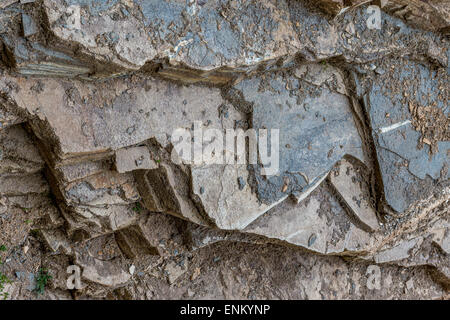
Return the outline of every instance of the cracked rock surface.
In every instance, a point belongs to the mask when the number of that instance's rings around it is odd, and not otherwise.
[[[0,4],[0,274],[10,279],[0,293],[9,299],[449,299],[450,276],[450,90],[449,1],[415,1],[265,0],[261,1],[197,0],[46,0],[24,1],[6,0]],[[82,287],[76,291],[67,289],[67,267],[79,266]],[[35,294],[36,277],[43,268],[53,277],[42,295]],[[242,141],[243,153],[235,157],[235,146],[210,132],[233,133],[232,141]],[[380,9],[381,28],[372,30],[367,22],[374,7]],[[192,146],[177,154],[183,140]],[[174,138],[174,131],[186,134],[179,140]],[[263,154],[261,140],[269,149]],[[204,157],[194,157],[200,149]]]

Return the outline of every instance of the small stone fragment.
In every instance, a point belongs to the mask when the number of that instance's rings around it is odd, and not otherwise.
[[[156,162],[151,159],[151,155],[147,147],[135,147],[131,148],[126,148],[120,149],[116,151],[116,168],[119,173],[123,173],[130,172],[136,170],[147,170],[156,169],[158,166]]]

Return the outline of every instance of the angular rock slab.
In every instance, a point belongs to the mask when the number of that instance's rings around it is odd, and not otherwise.
[[[350,155],[364,162],[363,144],[352,112],[352,108],[345,92],[345,86],[337,70],[330,72],[326,66],[310,65],[310,69],[300,68],[291,75],[287,74],[275,73],[267,75],[263,78],[255,78],[244,80],[234,87],[241,99],[234,99],[236,105],[243,104],[251,106],[252,128],[258,130],[262,129],[279,130],[279,169],[277,175],[263,176],[258,165],[254,170],[255,183],[254,187],[260,199],[266,203],[273,203],[294,192],[300,192],[308,186],[316,184],[343,156]],[[272,146],[269,142],[269,150],[275,150]]]
[[[106,205],[124,205],[132,203],[139,199],[138,193],[133,175],[129,173],[123,174],[118,173],[115,171],[105,171],[99,174],[91,176],[81,181],[74,182],[62,187],[65,188],[62,191],[64,199],[69,205],[81,205],[95,207],[102,207]]]
[[[158,167],[155,161],[151,157],[150,153],[147,147],[143,146],[141,147],[137,147],[120,149],[116,151],[116,168],[119,173],[123,173],[130,172],[136,170],[147,170],[154,169]]]
[[[290,1],[289,4],[292,23],[302,45],[299,51],[300,55],[310,61],[318,61],[336,57],[342,57],[349,63],[367,63],[392,55],[400,56],[409,55],[423,58],[423,56],[438,60],[442,65],[447,66],[448,62],[445,55],[446,45],[438,35],[408,26],[402,20],[381,11],[381,28],[368,28],[368,20],[374,15],[368,9],[369,3],[343,12],[338,18],[332,20],[319,11],[315,2],[301,1]]]
[[[298,54],[311,61],[315,61],[342,56],[349,62],[366,62],[381,58],[393,53],[403,55],[408,54],[431,57],[443,65],[448,65],[439,36],[407,27],[400,19],[382,13],[383,31],[368,30],[366,6],[342,13],[343,18],[332,21],[318,10],[315,4],[303,1],[277,1],[273,0],[257,1],[237,1],[223,0],[214,2],[182,1],[116,1],[103,2],[75,0],[67,1],[36,2],[35,9],[28,19],[22,19],[19,4],[6,8],[15,21],[4,15],[5,27],[0,22],[0,39],[5,46],[9,65],[22,75],[99,79],[114,77],[140,69],[146,72],[157,72],[159,76],[187,83],[201,82],[218,85],[228,83],[244,73],[251,73],[259,68],[286,67]],[[46,35],[38,20],[50,21],[49,28],[54,36],[50,41],[43,41]],[[24,30],[33,35],[23,38]],[[30,24],[40,26],[35,30]]]
[[[287,243],[303,247],[309,250],[323,254],[337,254],[353,252],[363,253],[369,250],[376,243],[377,237],[353,224],[346,211],[340,204],[338,200],[327,186],[323,184],[319,187],[305,200],[298,205],[289,199],[285,201],[280,205],[269,211],[244,229],[244,232],[258,235],[287,242]]]
[[[35,146],[25,130],[19,125],[15,125],[0,131],[0,174],[8,173],[11,174],[29,174],[36,173],[44,168],[44,162]]]
[[[49,19],[51,31],[61,40],[78,44],[84,52],[106,62],[111,62],[128,69],[138,69],[154,59],[168,59],[171,64],[182,64],[191,68],[203,70],[210,70],[222,67],[237,67],[251,65],[261,61],[269,60],[291,53],[299,46],[297,38],[291,26],[286,2],[269,0],[259,1],[231,1],[227,0],[213,1],[181,1],[171,0],[141,1],[143,0],[123,1],[68,0],[44,0],[44,7]]]
[[[405,60],[396,60],[382,68],[388,71],[376,77],[372,86],[365,97],[365,108],[370,118],[372,133],[383,183],[385,200],[390,207],[398,212],[403,212],[415,201],[428,195],[437,179],[450,179],[449,162],[450,139],[448,119],[449,115],[448,102],[450,98],[448,87],[449,75],[442,69],[438,71],[432,71],[424,65]],[[417,110],[422,110],[425,117],[419,120]]]
[[[450,3],[445,0],[430,0],[426,1],[416,0],[381,0],[379,3],[382,9],[387,12],[405,20],[412,25],[433,31],[443,31],[450,26]],[[360,0],[352,0],[348,1],[338,0],[319,0],[319,5],[327,12],[335,15],[340,14],[357,6],[366,3],[374,2],[374,4],[378,4],[374,1]]]
[[[108,182],[113,176],[92,163],[88,166],[85,161],[107,159],[116,151],[152,140],[161,148],[172,145],[170,139],[174,130],[180,128],[190,130],[195,122],[201,123],[203,130],[211,128],[225,132],[225,129],[234,129],[235,123],[244,120],[240,113],[228,105],[227,115],[220,114],[219,109],[226,105],[219,89],[191,86],[182,86],[159,80],[129,79],[117,79],[95,84],[78,81],[66,81],[5,78],[2,88],[19,110],[25,111],[33,118],[31,125],[44,148],[54,147],[47,151],[55,170],[55,175],[61,184],[62,197],[69,206],[78,207],[77,214],[87,217],[106,214],[91,212],[102,210],[101,206],[124,205],[137,200],[132,186],[126,188],[129,192],[121,192],[121,188],[111,187]],[[140,174],[139,189],[145,204],[151,211],[171,213],[199,224],[207,224],[207,220],[215,221],[221,228],[240,229],[268,210],[272,204],[262,205],[248,186],[241,193],[237,180],[249,176],[245,167],[231,175],[223,175],[212,166],[206,169],[204,164],[189,166],[185,169],[179,168],[166,159],[156,168]],[[229,187],[218,197],[227,201],[227,205],[214,203],[216,195],[211,195],[221,181]],[[9,90],[8,83],[14,83],[18,90]],[[38,92],[34,89],[39,83],[41,88]],[[127,175],[116,175],[119,180]],[[68,184],[63,180],[75,180]],[[185,170],[192,171],[187,176]],[[205,192],[200,194],[201,187]]]
[[[338,168],[332,171],[329,177],[330,182],[349,208],[363,224],[373,231],[379,230],[380,226],[377,219],[376,210],[371,200],[370,191],[370,186],[368,181],[366,181],[364,173],[367,169],[363,166],[359,166],[359,167],[344,159],[345,160],[340,161]]]
[[[138,214],[135,209],[135,205],[112,205],[102,208],[98,208],[79,206],[68,209],[61,208],[63,216],[66,221],[66,231],[72,241],[76,242],[88,240],[126,228],[134,224],[138,218]]]
[[[268,204],[261,203],[249,184],[249,173],[246,165],[236,164],[225,164],[221,161],[217,165],[204,159],[201,163],[192,163],[188,165],[176,165],[165,160],[161,161],[158,169],[150,170],[143,174],[137,174],[142,196],[146,207],[152,211],[169,213],[201,225],[213,225],[221,229],[232,230],[241,230],[246,226],[286,197]],[[203,126],[203,130],[214,129],[224,133],[229,129],[234,129],[235,124],[244,120],[240,113],[231,106],[227,106],[226,116],[217,110],[214,114],[210,115],[211,123]],[[206,149],[210,143],[205,134],[202,139],[202,149],[206,152],[202,155],[207,157]],[[161,156],[162,160],[168,156]],[[213,126],[220,122],[219,126]]]
[[[67,222],[67,231],[72,238],[76,240],[84,240],[125,228],[135,223],[138,213],[134,209],[136,205],[134,203],[140,199],[135,180],[132,173],[121,174],[116,171],[109,170],[105,170],[97,174],[91,175],[79,180],[68,183],[62,179],[58,181],[54,189],[55,194],[59,197],[61,210]]]
[[[119,287],[124,285],[132,278],[131,274],[122,269],[121,260],[116,258],[110,261],[104,261],[91,256],[86,250],[80,250],[75,253],[76,264],[83,268],[82,277],[85,280],[109,287]]]
[[[161,145],[167,146],[174,130],[180,128],[190,128],[196,120],[216,128],[221,125],[217,115],[217,108],[224,103],[220,90],[202,87],[189,87],[158,80],[133,78],[112,80],[96,83],[47,79],[43,80],[19,78],[5,76],[0,79],[0,91],[4,93],[15,103],[17,109],[33,117],[31,124],[35,133],[40,139],[48,141],[45,145],[53,147],[48,151],[58,165],[78,163],[84,160],[108,158],[112,151],[142,143],[152,138],[156,139]]]
[[[93,71],[93,68],[87,66],[74,55],[67,45],[58,45],[54,48],[50,48],[46,42],[41,40],[44,38],[43,24],[41,21],[46,19],[40,13],[39,3],[30,6],[21,2],[7,8],[0,10],[0,39],[4,52],[2,56],[2,62],[15,70],[18,74],[33,76],[66,77],[86,76]]]
[[[23,118],[22,120],[21,117],[7,109],[5,105],[0,104],[0,131],[5,130],[7,127],[15,125],[20,123],[23,122]]]
[[[423,240],[419,237],[420,238],[416,238],[402,242],[396,246],[382,251],[376,254],[374,258],[376,263],[384,263],[397,261],[408,258],[410,255],[410,251],[414,248]]]
[[[242,230],[249,224],[260,216],[286,199],[287,194],[283,195],[278,199],[268,203],[262,203],[252,189],[248,183],[244,187],[240,186],[239,181],[247,181],[249,178],[249,173],[245,165],[215,165],[217,166],[195,167],[191,168],[192,176],[192,183],[194,195],[199,198],[205,211],[217,227],[224,230]]]
[[[189,178],[187,174],[180,168],[167,163],[161,163],[158,169],[148,170],[143,174],[139,173],[137,180],[139,184],[140,192],[144,201],[144,205],[151,211],[168,213],[186,220],[203,225],[207,224],[200,208],[200,211],[197,204],[191,197],[191,191]]]
[[[445,33],[449,32],[448,28],[450,27],[450,3],[445,0],[431,0],[427,1],[413,0],[386,0],[383,9],[385,11],[406,20],[409,24],[433,31],[441,31]]]

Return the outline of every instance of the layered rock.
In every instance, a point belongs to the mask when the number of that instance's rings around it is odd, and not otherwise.
[[[357,122],[353,115],[351,104],[346,94],[346,89],[342,75],[335,68],[314,64],[306,64],[297,69],[292,70],[292,74],[274,73],[269,75],[263,79],[255,78],[244,80],[233,88],[232,95],[242,97],[242,101],[231,98],[236,105],[251,105],[251,120],[252,128],[256,130],[266,129],[271,130],[279,130],[279,171],[274,174],[269,172],[272,166],[266,166],[263,172],[259,167],[255,168],[253,173],[256,183],[255,189],[260,199],[268,203],[282,199],[284,195],[291,193],[299,194],[313,185],[329,172],[337,161],[348,155],[364,161],[363,143],[358,131]],[[347,132],[344,137],[341,132]],[[278,150],[271,148],[274,152]]]
[[[353,0],[349,1],[337,0],[320,0],[320,6],[328,12],[334,15],[343,13],[346,11],[367,3],[380,7],[385,11],[402,19],[414,26],[418,26],[427,30],[436,31],[440,31],[448,33],[450,25],[449,12],[450,14],[450,5],[448,1],[444,0],[433,0],[429,1],[411,0],[382,0],[378,1],[366,0]]]
[[[448,156],[450,146],[449,125],[447,105],[450,98],[448,88],[449,75],[442,68],[439,72],[431,71],[423,65],[405,60],[395,60],[378,65],[375,70],[378,74],[371,82],[370,87],[363,96],[365,108],[370,120],[372,135],[382,178],[385,198],[388,205],[398,212],[403,212],[415,201],[430,193],[429,189],[436,185],[436,181],[449,181]],[[360,82],[369,81],[370,75],[368,75]]]
[[[316,5],[305,1],[221,1],[216,3],[192,1],[185,3],[161,0],[150,4],[143,1],[113,1],[101,5],[94,1],[38,1],[26,4],[16,3],[5,7],[1,12],[3,24],[0,30],[0,37],[4,47],[2,61],[20,74],[25,75],[95,79],[130,74],[137,70],[188,83],[204,82],[216,85],[228,83],[246,74],[252,74],[261,69],[268,70],[287,66],[298,56],[314,61],[343,56],[348,62],[368,62],[391,54],[404,55],[415,55],[435,59],[444,65],[448,64],[442,39],[438,36],[405,26],[400,20],[387,15],[383,15],[383,27],[387,32],[367,29],[368,15],[366,11],[367,1],[362,2],[363,6],[345,12],[340,19],[331,20],[316,10]],[[445,4],[438,12],[446,12]]]
[[[185,4],[178,1],[155,1],[151,3],[143,1],[131,1],[125,4],[119,1],[114,1],[101,5],[93,1],[44,1],[44,5],[52,32],[62,40],[79,44],[85,51],[107,62],[111,62],[126,68],[137,69],[156,59],[169,59],[170,64],[181,64],[189,68],[207,71],[221,67],[237,68],[254,64],[255,62],[271,60],[294,52],[299,46],[289,20],[289,15],[285,1],[279,3],[270,0],[266,1],[232,1],[205,2],[189,1]],[[83,18],[77,22],[75,13]]]
[[[1,71],[0,82],[0,217],[13,213],[22,219],[29,209],[37,220],[34,224],[49,250],[67,257],[83,268],[82,277],[92,291],[114,290],[134,281],[135,262],[152,261],[146,270],[174,285],[191,269],[188,257],[218,242],[234,242],[266,247],[273,243],[299,247],[308,252],[349,257],[380,265],[393,264],[409,267],[428,265],[436,282],[449,285],[448,233],[449,180],[448,41],[438,34],[415,29],[384,13],[382,30],[367,28],[367,1],[358,1],[345,11],[344,1],[321,1],[338,16],[332,21],[307,1],[137,1],[42,1],[9,1],[0,6]],[[446,30],[445,22],[436,15],[431,30]],[[430,13],[426,7],[437,8],[437,2],[427,2],[421,19]],[[415,1],[403,8],[418,13]],[[19,229],[18,237],[29,231],[31,227]]]
[[[17,246],[25,239],[34,225],[40,225],[42,233],[56,230],[63,225],[64,221],[61,217],[57,209],[49,198],[50,188],[44,176],[44,161],[40,156],[36,146],[22,126],[14,125],[0,131],[0,216],[5,223],[2,224],[2,230],[0,239],[1,243],[8,243],[12,246]]]
[[[241,229],[293,193],[300,196],[303,191],[312,187],[331,170],[335,163],[345,155],[351,155],[364,161],[363,147],[342,78],[338,71],[315,65],[305,65],[290,76],[276,76],[267,83],[266,93],[255,91],[262,86],[259,79],[245,80],[231,90],[231,94],[226,94],[236,108],[222,98],[220,90],[197,87],[193,89],[156,80],[111,80],[100,90],[92,84],[46,80],[23,80],[20,90],[9,92],[5,84],[5,93],[33,118],[30,123],[41,143],[58,185],[58,192],[68,207],[79,206],[77,213],[89,217],[94,209],[100,212],[105,205],[125,205],[138,200],[130,172],[135,171],[139,180],[140,192],[150,210],[174,214],[200,224],[213,224],[222,229]],[[163,149],[171,143],[170,138],[175,129],[184,128],[198,130],[216,129],[224,131],[242,123],[252,123],[252,129],[281,130],[280,143],[281,147],[279,168],[266,179],[257,163],[250,172],[244,162],[224,164],[225,158],[219,159],[218,164],[210,164],[206,159],[186,166],[170,163],[173,156]],[[121,153],[127,154],[137,149],[123,149],[138,144],[145,144],[140,150],[146,150],[147,162],[152,164],[150,170],[138,166],[125,169],[126,173],[117,174],[106,167],[98,168],[100,160],[109,160],[114,152],[117,169],[124,166]],[[97,107],[96,102],[101,98],[110,97],[110,106]],[[168,99],[167,91],[178,91],[178,100]],[[244,104],[252,105],[252,110],[238,110]],[[204,151],[209,143],[206,137],[201,137]],[[276,119],[270,109],[286,116]],[[342,130],[349,133],[345,138],[338,138]],[[39,92],[32,90],[38,83],[42,84]],[[309,80],[300,80],[305,73],[309,73]],[[281,88],[280,96],[271,93]],[[252,112],[252,117],[247,120],[246,112]],[[243,102],[233,98],[241,94]],[[15,80],[5,77],[3,83]],[[75,175],[67,181],[66,174]],[[323,140],[328,140],[332,144],[324,145]],[[86,160],[97,160],[88,165]],[[51,141],[51,150],[46,141]],[[200,122],[202,127],[195,127]]]

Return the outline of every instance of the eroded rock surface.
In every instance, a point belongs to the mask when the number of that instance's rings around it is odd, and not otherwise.
[[[370,118],[371,128],[381,174],[383,178],[384,194],[388,205],[398,212],[403,212],[416,200],[430,193],[425,190],[432,188],[433,184],[432,180],[448,181],[449,175],[449,153],[450,147],[448,102],[450,97],[448,88],[449,74],[442,69],[438,72],[427,69],[426,65],[415,63],[401,59],[388,62],[377,67],[378,72],[383,71],[374,80],[364,97],[365,108]]]
[[[411,0],[382,0],[378,1],[356,0],[345,1],[341,0],[319,0],[320,4],[325,11],[335,15],[340,14],[366,3],[372,3],[385,11],[394,15],[404,20],[414,26],[417,26],[428,30],[445,32],[449,31],[450,22],[449,15],[450,6],[447,0],[433,0],[429,1]]]
[[[13,298],[34,298],[36,275],[47,267],[53,277],[44,299],[98,298],[119,299],[135,298],[234,299],[291,298],[318,299],[363,298],[448,298],[450,259],[449,217],[450,185],[449,82],[448,1],[368,1],[308,0],[220,1],[135,0],[127,1],[38,0],[34,1],[3,1],[0,5],[0,255],[0,273],[14,280],[3,289]],[[66,267],[74,264],[80,266],[83,288],[68,293]],[[369,28],[369,5],[381,6],[381,28]],[[379,283],[367,280],[380,273]]]
[[[258,70],[288,65],[298,56],[315,62],[334,57],[343,57],[349,62],[368,62],[393,54],[402,55],[413,54],[436,59],[448,66],[442,36],[413,28],[428,22],[433,30],[446,28],[448,21],[444,13],[448,11],[448,3],[436,1],[426,4],[420,3],[427,13],[417,18],[423,20],[409,28],[402,20],[382,13],[383,31],[368,29],[367,22],[371,15],[367,11],[368,1],[358,1],[362,5],[350,10],[340,10],[341,14],[338,19],[331,20],[318,9],[316,2],[287,0],[279,1],[186,1],[116,1],[103,3],[102,1],[35,1],[26,4],[15,2],[2,9],[0,37],[4,47],[3,62],[23,75],[30,75],[95,79],[128,74],[138,70],[155,73],[160,76],[189,83],[204,82],[214,84],[225,84],[245,74],[254,73]],[[336,6],[327,1],[326,8],[341,8],[342,1],[332,1]],[[417,14],[419,0],[404,9],[412,9]],[[386,7],[402,16],[395,8],[401,1],[393,1],[393,7]]]

